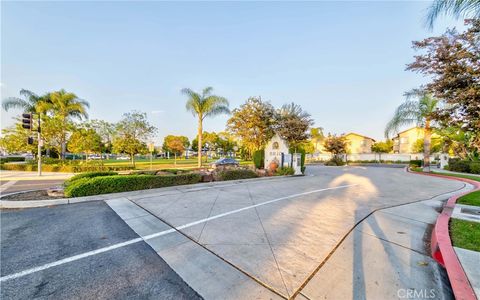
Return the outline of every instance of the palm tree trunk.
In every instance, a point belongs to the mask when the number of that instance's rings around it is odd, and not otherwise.
[[[425,124],[424,135],[424,149],[423,153],[424,157],[424,164],[423,171],[426,172],[430,172],[430,157],[431,137],[431,133],[430,120],[427,119]]]
[[[201,167],[202,165],[202,141],[203,123],[202,117],[203,116],[199,115],[198,126],[198,167]]]

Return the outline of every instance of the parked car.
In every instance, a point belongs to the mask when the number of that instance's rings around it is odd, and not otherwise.
[[[239,162],[236,160],[232,158],[222,158],[212,163],[211,166],[214,168],[216,168],[220,166],[234,166],[238,167],[239,166]]]
[[[115,159],[120,160],[130,160],[130,157],[125,155],[121,155],[123,156],[119,156]]]

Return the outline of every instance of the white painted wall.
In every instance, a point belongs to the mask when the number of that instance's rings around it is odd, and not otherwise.
[[[265,148],[265,168],[268,168],[269,164],[273,161],[274,161],[275,159],[280,167],[282,153],[288,154],[289,150],[288,145],[288,143],[279,136],[276,133],[275,135],[267,144]],[[277,148],[274,146],[278,146]]]

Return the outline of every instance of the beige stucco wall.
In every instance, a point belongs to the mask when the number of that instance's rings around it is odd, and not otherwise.
[[[374,140],[360,135],[354,134],[347,134],[345,136],[347,143],[347,151],[352,154],[372,153],[371,148],[374,142]]]
[[[394,152],[402,154],[405,153],[412,153],[413,151],[413,147],[415,143],[418,139],[423,139],[424,135],[424,130],[421,128],[413,128],[411,129],[403,132],[398,135],[394,140]]]

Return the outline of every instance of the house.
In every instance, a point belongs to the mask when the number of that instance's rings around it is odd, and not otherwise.
[[[419,127],[414,127],[409,129],[399,132],[397,136],[393,138],[394,145],[393,150],[394,153],[405,154],[409,154],[414,152],[414,146],[418,139],[424,139],[424,129]]]
[[[361,154],[372,153],[371,148],[375,140],[372,138],[355,133],[352,132],[345,135],[344,136],[347,142],[347,150],[349,154]]]

